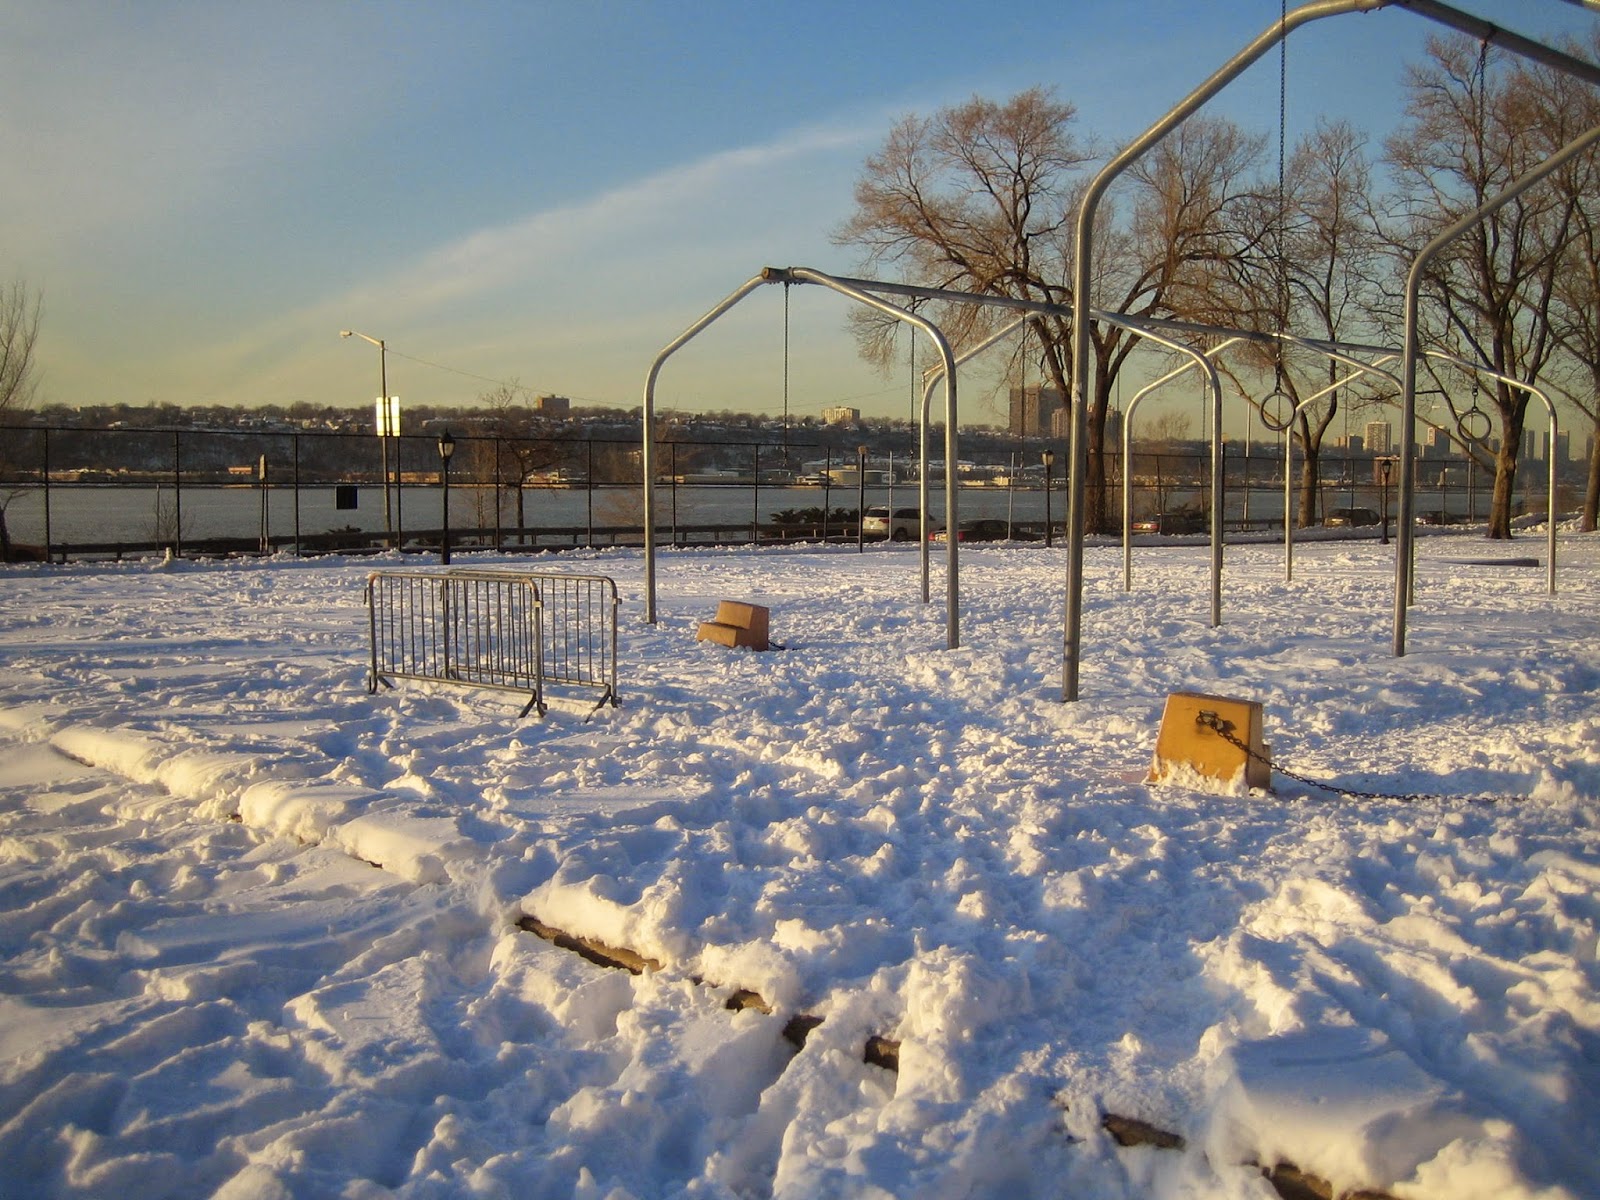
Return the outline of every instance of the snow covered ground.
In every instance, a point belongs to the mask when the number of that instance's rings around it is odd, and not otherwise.
[[[1275,1197],[1263,1170],[1287,1162],[1343,1191],[1455,1200],[1600,1196],[1600,540],[1564,533],[1559,596],[1545,595],[1542,570],[1458,561],[1537,552],[1544,543],[1425,537],[1405,659],[1389,656],[1392,549],[1369,541],[1302,546],[1287,584],[1278,547],[1229,547],[1223,627],[1209,628],[1204,547],[1141,549],[1130,595],[1113,548],[1089,549],[1081,703],[1059,703],[1063,553],[1032,545],[963,552],[963,649],[945,651],[943,606],[920,605],[915,552],[891,547],[667,552],[660,561],[660,624],[642,623],[642,558],[633,550],[539,558],[536,569],[611,574],[622,592],[622,706],[587,723],[565,713],[518,721],[514,696],[415,684],[368,696],[363,581],[373,562],[137,563],[4,570],[0,610],[0,1197],[284,1197]],[[1262,700],[1275,758],[1298,773],[1412,800],[1342,798],[1278,776],[1276,793],[1144,781],[1165,696],[1179,689]],[[770,604],[780,650],[763,655],[694,641],[720,597]],[[658,961],[640,975],[596,965],[518,926],[524,917]],[[1181,1146],[1118,1145],[1106,1116],[1175,1135]],[[898,1043],[898,1070],[863,1060],[869,1038]],[[773,1011],[725,1007],[737,989],[756,991]],[[795,1048],[797,1014],[822,1019]]]

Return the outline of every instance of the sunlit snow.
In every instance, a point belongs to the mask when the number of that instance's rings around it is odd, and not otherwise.
[[[0,1197],[161,1197],[1008,1197],[1273,1197],[1262,1171],[1287,1162],[1342,1192],[1367,1187],[1405,1200],[1600,1196],[1600,541],[1563,533],[1557,596],[1540,570],[1463,560],[1544,552],[1535,534],[1507,547],[1423,537],[1405,658],[1390,656],[1393,548],[1373,540],[1300,546],[1291,583],[1275,546],[1229,547],[1222,627],[1210,628],[1205,547],[1141,548],[1131,594],[1115,549],[1088,550],[1081,702],[1060,703],[1064,552],[1028,544],[962,552],[962,649],[946,650],[943,604],[922,605],[915,553],[898,547],[667,551],[660,557],[660,624],[643,623],[643,558],[629,550],[537,557],[536,569],[610,574],[622,591],[620,709],[517,720],[517,697],[413,682],[368,696],[364,576],[399,559],[5,567],[0,640]],[[1277,776],[1275,793],[1144,781],[1165,696],[1181,689],[1261,700],[1274,757],[1299,774],[1401,799],[1353,799]],[[778,650],[763,655],[695,642],[695,628],[725,597],[770,605]],[[660,962],[640,975],[597,965],[518,926],[523,917]],[[1181,1147],[1119,1146],[1107,1115],[1174,1135]],[[872,1037],[898,1044],[898,1071],[863,1061]],[[799,1015],[821,1018],[797,1050],[784,1029]],[[529,562],[468,555],[463,563],[512,570]],[[725,1007],[742,988],[772,1009]]]

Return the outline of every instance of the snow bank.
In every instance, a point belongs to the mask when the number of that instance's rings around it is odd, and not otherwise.
[[[11,569],[0,603],[0,1153],[8,1196],[894,1196],[1263,1197],[1274,1163],[1407,1200],[1600,1196],[1600,988],[1600,643],[1600,549],[1565,532],[1559,597],[1535,579],[1422,556],[1405,660],[1388,656],[1389,549],[1372,542],[1303,545],[1286,584],[1276,546],[1230,548],[1223,627],[1207,625],[1206,548],[1142,549],[1129,595],[1113,551],[1088,554],[1082,702],[1059,704],[1061,557],[1036,545],[963,552],[963,648],[945,651],[943,609],[919,604],[914,553],[696,550],[663,554],[659,625],[642,624],[640,556],[624,549],[561,559],[619,580],[623,706],[586,724],[562,714],[522,722],[505,696],[417,684],[368,697],[361,562]],[[1412,798],[1355,799],[1278,777],[1272,795],[1185,777],[1144,784],[1164,697],[1183,689],[1261,700],[1276,761],[1334,786]],[[729,595],[768,603],[783,651],[752,655],[694,642],[695,625]],[[525,916],[659,963],[639,974],[598,966],[518,927]],[[1119,1145],[1106,1116],[1162,1135],[1174,1148]]]

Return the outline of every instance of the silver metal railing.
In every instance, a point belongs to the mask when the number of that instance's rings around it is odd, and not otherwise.
[[[601,576],[474,570],[435,571],[375,571],[368,576],[366,589],[371,645],[369,694],[400,679],[416,679],[509,691],[529,696],[521,714],[548,711],[551,686],[573,687],[595,695],[590,713],[608,703],[617,704],[617,591],[613,579]]]

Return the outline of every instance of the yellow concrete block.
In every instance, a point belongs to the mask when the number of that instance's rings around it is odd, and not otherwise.
[[[763,642],[767,641],[769,626],[769,608],[740,601],[719,601],[718,611],[714,619],[716,623],[736,626],[747,630]]]
[[[769,649],[769,611],[766,607],[735,601],[720,601],[715,621],[701,622],[696,641],[708,640],[730,647],[746,647],[762,651]]]
[[[1247,787],[1267,789],[1271,782],[1270,749],[1263,740],[1261,703],[1192,692],[1177,692],[1168,696],[1160,727],[1149,781],[1156,782],[1166,778],[1174,766],[1186,766],[1202,776],[1230,783],[1242,774]],[[1249,750],[1250,754],[1217,731],[1218,724]]]

